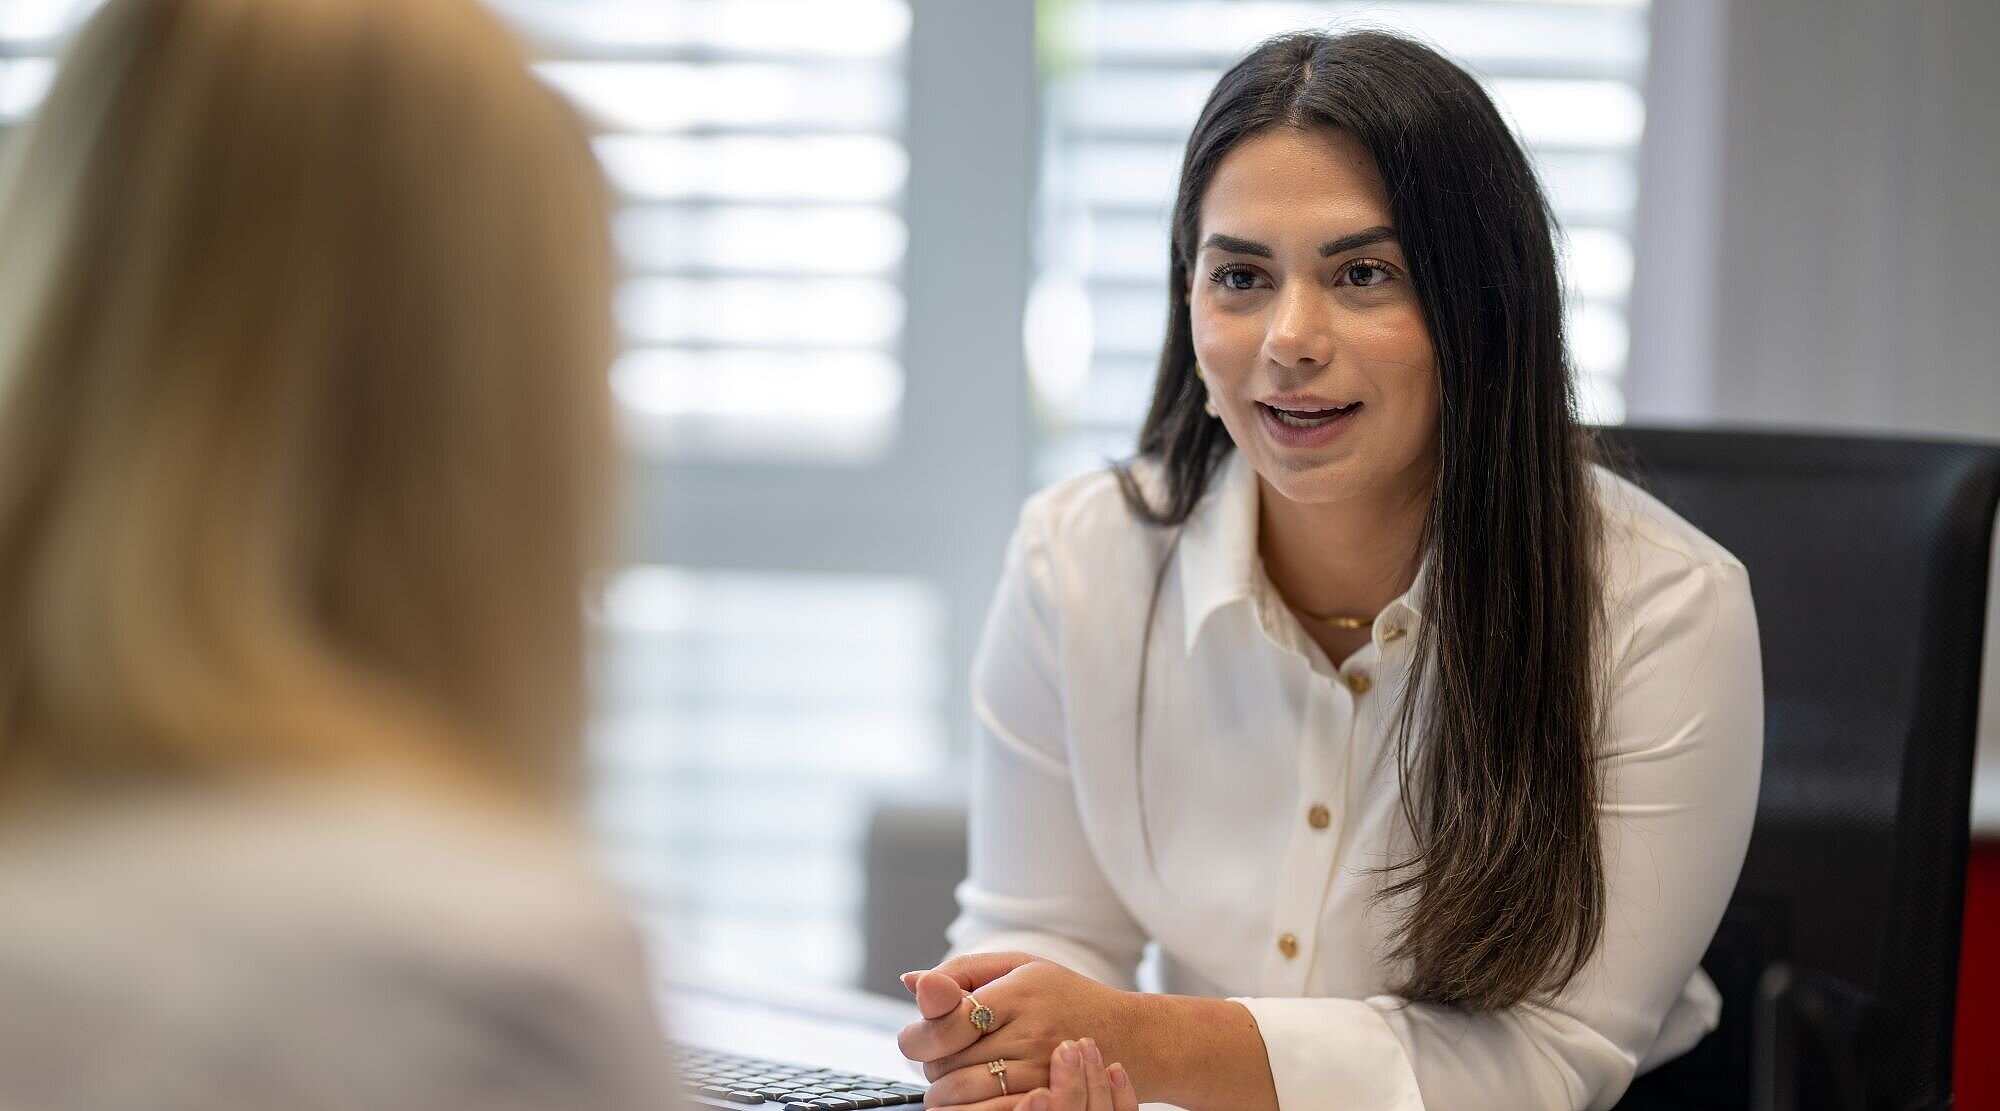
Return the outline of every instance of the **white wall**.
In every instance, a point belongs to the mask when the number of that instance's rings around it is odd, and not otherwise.
[[[2000,172],[2000,73],[1991,45],[2000,39],[2000,5],[1987,0],[1923,0],[1902,5],[1859,0],[1673,0],[1655,4],[1649,119],[1640,204],[1628,410],[1632,422],[1722,422],[1804,426],[2000,442],[2000,215],[1994,211]],[[2000,837],[2000,596],[1990,592],[1975,827]]]

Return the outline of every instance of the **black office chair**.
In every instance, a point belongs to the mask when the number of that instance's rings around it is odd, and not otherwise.
[[[2000,447],[1767,433],[1622,428],[1603,434],[1613,463],[1739,557],[1747,567],[1759,620],[1766,694],[1765,764],[1755,826],[1739,885],[1704,963],[1726,998],[1722,1027],[1687,1056],[1637,1081],[1619,1108],[1754,1108],[1758,1111],[1949,1108],[1952,1096],[1953,1030],[1983,627],[2000,472]]]

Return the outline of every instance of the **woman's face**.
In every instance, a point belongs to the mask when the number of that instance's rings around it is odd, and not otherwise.
[[[1439,400],[1433,349],[1373,158],[1360,143],[1344,132],[1279,127],[1243,141],[1221,161],[1201,203],[1197,251],[1189,295],[1195,353],[1229,434],[1272,492],[1300,504],[1427,496],[1435,469]]]

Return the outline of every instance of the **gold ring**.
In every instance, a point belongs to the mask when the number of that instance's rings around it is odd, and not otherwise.
[[[1005,1096],[1009,1094],[1005,1077],[1006,1067],[1004,1060],[995,1060],[988,1063],[989,1073],[999,1081],[1001,1095]]]
[[[973,1005],[968,1017],[970,1022],[983,1034],[991,1029],[994,1019],[993,1012],[988,1008],[980,1003],[968,993],[966,1000]]]

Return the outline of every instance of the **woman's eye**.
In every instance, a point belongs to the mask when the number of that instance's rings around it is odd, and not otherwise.
[[[1210,277],[1211,281],[1227,289],[1241,291],[1253,289],[1257,283],[1257,276],[1255,272],[1245,267],[1225,265],[1212,270]]]
[[[1384,264],[1370,261],[1362,261],[1349,264],[1342,273],[1348,285],[1365,288],[1382,285],[1394,276]]]

